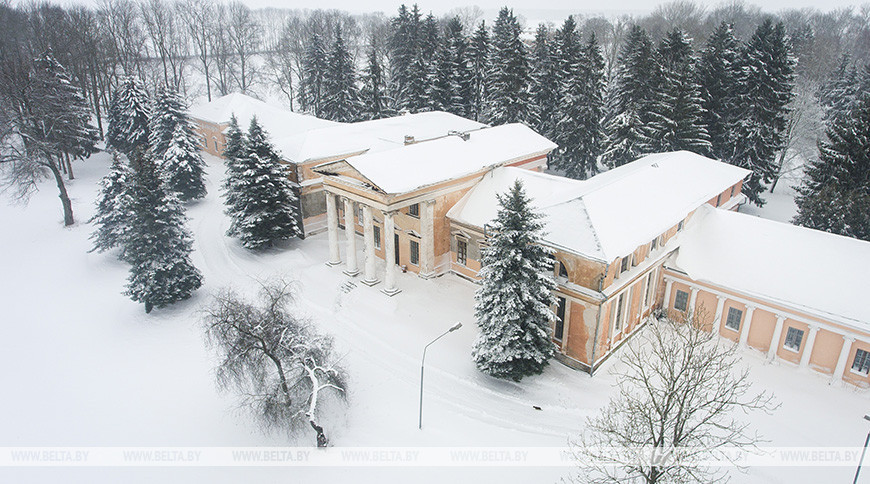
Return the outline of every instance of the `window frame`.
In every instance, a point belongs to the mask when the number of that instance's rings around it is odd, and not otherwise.
[[[557,260],[556,271],[557,277],[564,280],[568,280],[569,279],[569,275],[567,269],[567,268],[562,261]]]
[[[373,232],[374,244],[376,249],[381,249],[381,231],[379,226],[375,225],[373,225]]]
[[[554,321],[553,338],[562,343],[564,336],[565,319],[567,311],[567,299],[557,295],[556,312],[555,310],[556,320]]]
[[[467,266],[467,253],[468,243],[466,240],[457,238],[457,251],[456,262],[464,266]]]
[[[630,267],[629,261],[629,257],[626,257],[621,260],[620,265],[620,271],[619,273],[621,274],[628,271]]]
[[[409,205],[408,208],[407,214],[412,217],[417,218],[421,217],[420,216],[419,207],[419,203],[414,203],[416,204]]]
[[[689,293],[680,289],[677,289],[674,299],[673,309],[679,311],[684,312],[688,310],[689,300]],[[680,300],[682,296],[684,308],[679,308],[678,304]]]
[[[864,376],[870,375],[870,351],[865,350],[858,348],[853,359],[853,362],[850,368],[850,372]],[[856,369],[856,365],[858,365],[858,369]]]
[[[684,219],[680,221],[677,226],[677,232],[683,231],[685,219]]]
[[[737,332],[741,330],[744,311],[732,306],[728,308],[728,312],[723,326],[728,329]],[[738,314],[737,319],[737,326],[736,328],[729,325],[729,323],[732,319],[732,314]]]
[[[784,341],[783,342],[783,348],[790,351],[797,353],[800,351],[802,343],[803,343],[804,331],[794,327],[789,326],[787,329]],[[788,343],[795,343],[795,337],[796,339],[796,346],[793,346]]]
[[[409,241],[409,263],[415,266],[419,266],[419,259],[420,255],[419,252],[420,248],[419,245],[420,245],[418,241],[411,239]]]

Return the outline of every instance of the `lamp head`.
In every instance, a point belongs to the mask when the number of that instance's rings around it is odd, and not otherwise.
[[[462,323],[461,322],[457,322],[456,324],[451,327],[448,331],[448,332],[452,332],[457,330],[461,328],[462,327]]]

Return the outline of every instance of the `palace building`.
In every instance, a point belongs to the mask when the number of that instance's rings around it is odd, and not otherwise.
[[[769,360],[828,374],[832,383],[844,381],[865,387],[870,383],[870,308],[861,300],[870,284],[870,243],[737,213],[746,198],[740,191],[749,171],[688,152],[656,153],[582,181],[543,173],[555,144],[520,123],[491,127],[445,113],[432,112],[358,123],[334,123],[288,112],[286,122],[264,107],[234,95],[234,100],[218,99],[211,115],[208,106],[193,110],[193,118],[211,117],[200,123],[207,152],[211,141],[218,140],[231,111],[242,117],[274,118],[275,123],[267,127],[300,189],[306,234],[327,229],[330,264],[391,296],[401,293],[396,274],[408,271],[426,279],[448,273],[476,281],[490,223],[498,209],[497,197],[519,179],[546,226],[541,243],[552,251],[557,302],[552,337],[562,363],[592,373],[643,325],[654,310],[698,315],[710,330],[760,352]]]

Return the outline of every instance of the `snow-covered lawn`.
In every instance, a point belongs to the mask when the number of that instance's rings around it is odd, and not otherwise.
[[[0,319],[3,323],[0,344],[0,446],[214,446],[311,445],[311,434],[291,440],[279,435],[264,436],[244,413],[235,410],[235,396],[216,392],[211,370],[215,357],[204,348],[198,312],[215,290],[230,284],[245,294],[254,294],[258,280],[278,275],[299,281],[301,310],[335,337],[351,377],[348,406],[335,406],[323,421],[334,446],[561,446],[609,399],[615,382],[607,367],[593,378],[555,363],[543,374],[518,384],[491,379],[477,372],[469,357],[476,330],[472,316],[474,285],[450,274],[427,282],[407,273],[399,276],[400,295],[390,298],[362,284],[346,293],[339,288],[349,279],[337,268],[326,267],[326,238],[321,234],[265,254],[250,253],[224,234],[227,225],[217,188],[223,173],[222,161],[207,156],[209,197],[188,208],[195,239],[194,262],[204,274],[205,285],[191,300],[146,316],[142,306],[121,295],[128,268],[111,254],[88,253],[91,216],[99,178],[106,172],[110,157],[100,154],[76,166],[78,178],[69,186],[79,224],[64,230],[54,186],[47,182],[27,207],[0,203]],[[446,481],[557,482],[570,468],[308,468],[0,468],[0,482],[309,482],[319,478],[324,482],[441,482]],[[867,391],[829,387],[822,376],[801,373],[785,364],[765,365],[760,355],[745,353],[758,387],[772,390],[783,404],[774,415],[752,415],[755,427],[775,446],[860,446],[869,426],[861,419],[870,404]],[[814,482],[852,479],[853,468],[753,468],[747,475],[735,474],[734,482]],[[421,347],[458,320],[465,325],[430,348],[427,361],[424,431],[416,430]]]

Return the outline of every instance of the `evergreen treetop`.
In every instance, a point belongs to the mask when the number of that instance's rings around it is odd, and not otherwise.
[[[106,136],[107,147],[113,148],[127,155],[135,165],[139,157],[137,153],[141,153],[148,148],[149,140],[149,128],[151,112],[148,95],[139,80],[133,77],[125,77],[120,80],[112,98],[108,114],[108,124]]]

